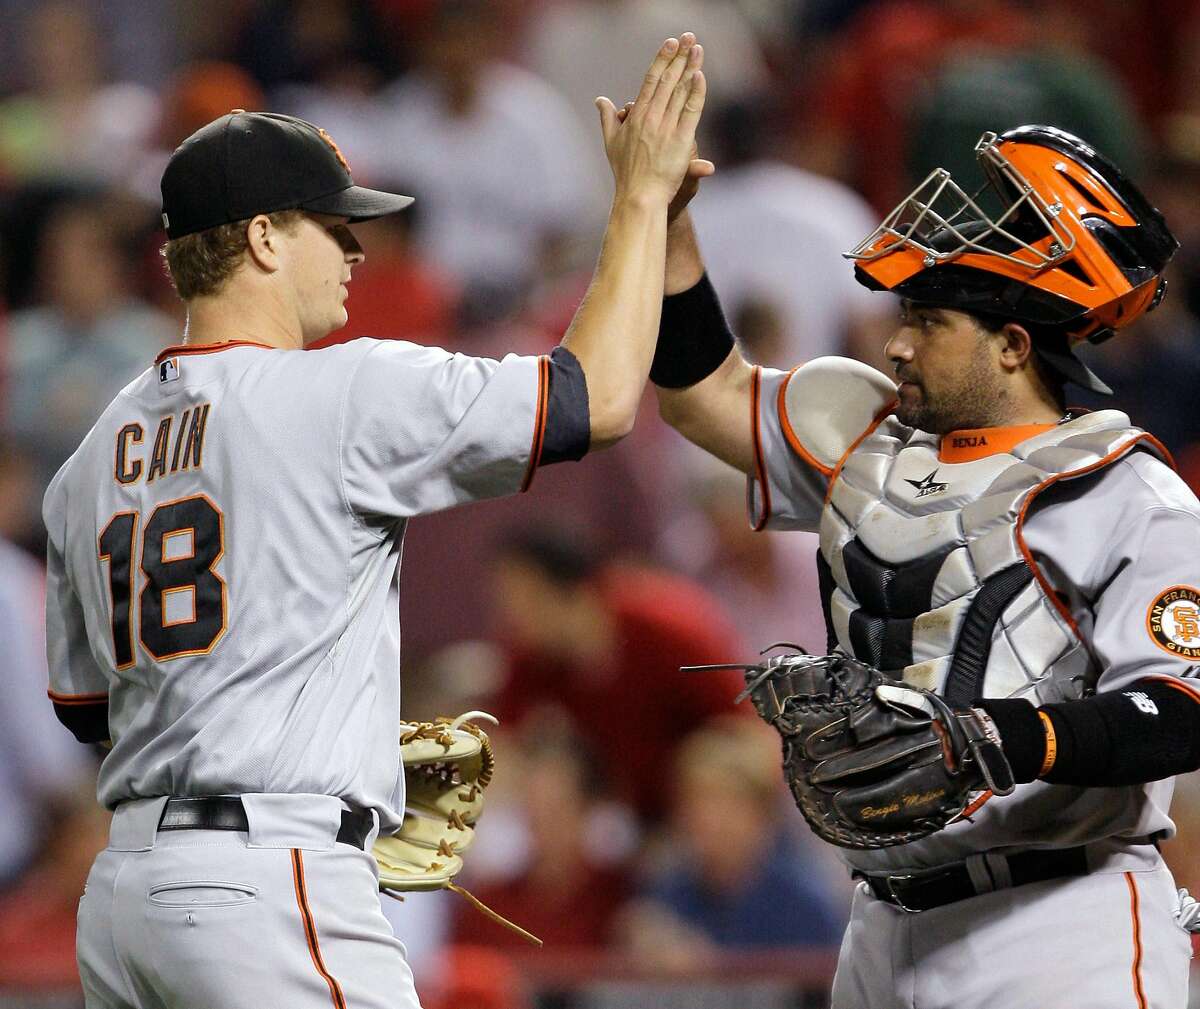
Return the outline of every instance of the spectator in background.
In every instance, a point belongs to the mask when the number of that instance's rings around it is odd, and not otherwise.
[[[3,658],[4,688],[0,693],[0,984],[45,990],[78,989],[74,950],[75,908],[93,856],[106,844],[106,815],[96,807],[94,798],[97,761],[57,723],[46,697],[48,680],[43,616],[44,574],[35,560],[0,538],[0,654]]]
[[[82,3],[28,4],[23,22],[14,29],[25,38],[26,69],[24,90],[0,103],[0,178],[25,179],[40,176],[64,176],[112,181],[120,180],[137,165],[157,117],[157,98],[147,87],[129,82],[107,83],[104,57],[105,47]]]
[[[519,734],[507,733],[504,762],[520,775],[520,791],[510,794],[526,827],[528,844],[522,864],[511,878],[471,886],[472,893],[559,952],[569,949],[597,949],[608,944],[615,915],[627,896],[628,869],[613,858],[623,852],[603,843],[604,829],[597,830],[604,789],[601,772],[584,742],[568,725],[527,722]],[[455,904],[454,942],[527,949],[524,939],[487,918],[463,900]]]
[[[38,495],[118,391],[153,362],[155,355],[176,335],[173,320],[132,297],[130,286],[131,253],[122,240],[123,230],[130,222],[122,205],[95,192],[80,192],[55,204],[44,217],[33,252],[35,304],[10,313],[0,369],[6,376],[4,402],[0,404],[0,431],[16,441],[34,460],[39,476]]]
[[[912,189],[936,167],[946,168],[955,179],[984,181],[973,157],[974,146],[985,131],[999,132],[1026,123],[1045,123],[1088,138],[1090,143],[1130,174],[1138,176],[1145,159],[1145,136],[1122,83],[1099,61],[1081,49],[1063,51],[1042,35],[1031,51],[1010,52],[968,48],[960,52],[951,47],[932,69],[932,77],[913,98],[906,155],[907,173],[906,189]]]
[[[842,184],[785,164],[778,155],[783,145],[781,118],[765,94],[753,102],[724,105],[714,118],[713,139],[718,170],[690,209],[713,281],[749,359],[766,366],[788,368],[806,360],[831,354],[849,354],[886,369],[881,349],[895,322],[895,306],[892,298],[880,298],[856,283],[841,254],[874,230],[878,218],[863,199]],[[763,328],[767,318],[776,321],[774,330]],[[773,331],[774,338],[755,335]]]
[[[432,994],[428,994],[424,983],[420,992],[423,1009],[534,1009],[535,1003],[528,993],[519,969],[504,953],[496,951],[490,943],[482,946],[460,945],[448,951],[441,981],[434,988]]]
[[[1138,150],[1131,150],[1129,106],[1119,86],[1093,61],[1074,47],[1078,40],[1061,25],[1055,38],[1048,37],[1036,13],[1017,0],[888,0],[865,6],[844,30],[823,70],[810,85],[793,149],[801,162],[852,184],[881,212],[887,212],[934,167],[956,168],[964,137],[969,134],[967,152],[985,129],[1000,131],[1022,123],[1048,121],[1094,139],[1098,147],[1125,165]]]
[[[345,89],[360,93],[373,91],[398,70],[398,58],[374,0],[268,0],[241,7],[248,12],[240,28],[235,48],[237,60],[274,98],[290,86],[314,85],[333,90]],[[331,131],[340,138],[341,134],[330,125]]]
[[[817,534],[797,531],[786,536],[757,534],[746,520],[746,481],[744,475],[706,453],[696,453],[690,444],[681,450],[689,462],[688,495],[692,507],[665,531],[661,546],[664,559],[710,591],[737,621],[739,634],[751,650],[746,659],[773,643],[794,642],[813,654],[825,653],[827,634],[814,558],[820,542]]]
[[[244,70],[234,64],[216,61],[202,61],[186,65],[173,76],[166,87],[152,141],[129,180],[132,191],[149,205],[157,208],[161,203],[160,180],[170,155],[181,142],[201,127],[236,108],[257,112],[266,109],[266,99],[256,81]]]
[[[1153,433],[1175,456],[1185,480],[1189,479],[1189,447],[1200,445],[1200,411],[1196,405],[1196,391],[1200,386],[1200,137],[1200,121],[1192,121],[1192,132],[1173,132],[1147,188],[1149,198],[1162,211],[1182,246],[1166,271],[1170,297],[1132,326],[1129,339],[1112,340],[1085,350],[1089,363],[1115,391],[1111,398],[1080,390],[1073,393],[1071,402],[1093,409],[1117,408],[1128,413],[1133,422]]]
[[[659,776],[646,770],[671,759],[682,738],[709,720],[735,710],[733,700],[742,685],[739,674],[726,672],[680,673],[681,665],[736,661],[745,653],[729,619],[710,596],[689,580],[652,570],[603,564],[565,530],[547,528],[512,535],[499,545],[492,571],[495,613],[510,656],[508,678],[489,708],[510,730],[559,711],[595,754],[618,800],[629,803],[646,822],[657,822],[663,814]]]
[[[6,540],[24,548],[33,556],[40,556],[44,551],[44,531],[40,513],[39,482],[32,460],[27,453],[19,450],[13,442],[0,435],[0,541]],[[0,381],[0,403],[4,402],[4,387]]]
[[[462,285],[471,320],[499,318],[518,306],[536,277],[544,273],[554,277],[572,265],[572,241],[588,252],[605,207],[607,192],[583,134],[562,97],[541,79],[496,57],[505,46],[494,6],[482,0],[448,0],[415,29],[416,69],[380,94],[366,135],[350,123],[345,149],[374,178],[402,178],[421,197],[422,215],[416,237],[419,249]]]
[[[779,950],[804,946],[832,946],[840,940],[847,914],[836,909],[834,895],[820,883],[821,871],[797,844],[785,821],[785,794],[781,786],[777,739],[756,723],[738,722],[701,729],[683,742],[673,759],[673,806],[660,866],[654,869],[624,919],[625,942],[636,957],[649,965],[677,969],[702,967],[717,950]]]
[[[768,70],[750,24],[735,4],[713,0],[548,0],[528,20],[523,62],[565,96],[574,115],[590,121],[593,99],[598,95],[632,98],[643,71],[635,55],[658,39],[679,31],[679,25],[687,25],[706,41],[705,73],[712,96],[731,102],[760,92],[768,82]]]

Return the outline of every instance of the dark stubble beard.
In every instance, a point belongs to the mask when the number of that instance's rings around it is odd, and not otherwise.
[[[920,384],[920,398],[915,404],[907,405],[902,401],[896,412],[898,419],[907,426],[941,436],[951,431],[996,426],[1003,423],[1003,404],[1006,396],[987,350],[987,340],[981,336],[967,365],[954,376],[955,383],[939,390],[933,397],[924,384]]]

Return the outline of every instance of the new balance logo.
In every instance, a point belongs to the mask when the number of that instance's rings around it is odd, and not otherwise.
[[[1141,712],[1150,715],[1158,715],[1159,711],[1155,702],[1148,697],[1144,692],[1136,691],[1130,691],[1123,694],[1130,699]]]
[[[947,489],[948,484],[944,482],[936,482],[937,468],[920,481],[906,479],[905,481],[918,490],[915,497],[920,498],[943,492]]]

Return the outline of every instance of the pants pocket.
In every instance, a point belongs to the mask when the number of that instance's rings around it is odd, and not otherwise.
[[[243,905],[255,901],[259,890],[255,887],[245,883],[213,880],[180,880],[155,884],[148,890],[148,901],[155,906],[171,908],[188,907],[218,907]]]

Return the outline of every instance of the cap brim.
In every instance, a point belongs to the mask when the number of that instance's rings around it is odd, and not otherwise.
[[[348,217],[351,223],[365,221],[385,216],[400,211],[414,202],[413,197],[379,191],[357,186],[351,186],[346,189],[305,203],[303,209],[316,212]]]
[[[1066,379],[1078,386],[1105,395],[1113,395],[1113,390],[1080,360],[1068,351],[1051,350],[1035,344],[1035,349],[1039,356]]]

